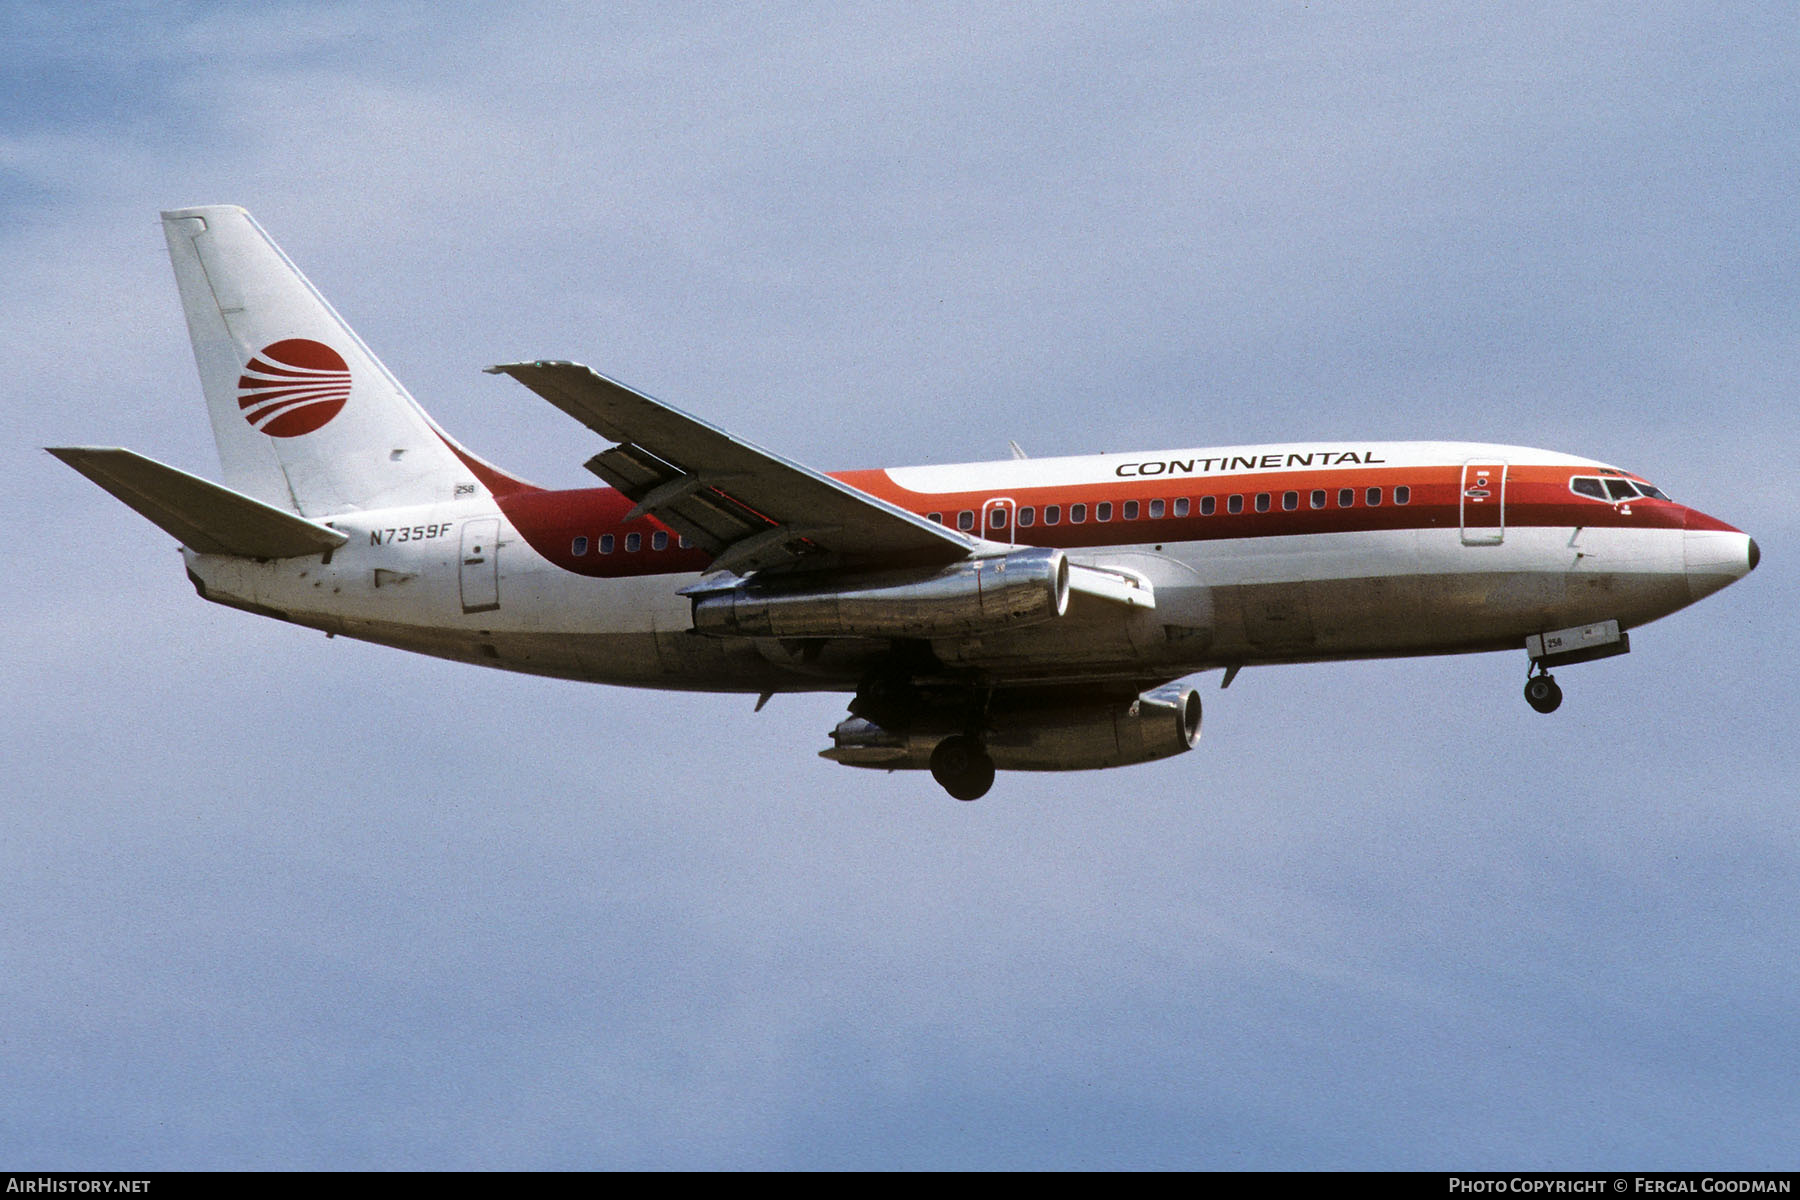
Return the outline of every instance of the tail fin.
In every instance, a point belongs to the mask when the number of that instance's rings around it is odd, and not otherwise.
[[[162,221],[228,487],[272,505],[310,518],[363,509],[426,503],[525,487],[453,444],[245,210],[229,205],[165,211]]]

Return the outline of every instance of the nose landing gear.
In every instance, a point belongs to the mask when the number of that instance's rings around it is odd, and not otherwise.
[[[1552,675],[1542,669],[1541,664],[1539,668],[1540,673],[1529,677],[1524,687],[1524,696],[1528,704],[1537,712],[1547,714],[1555,711],[1563,701],[1563,692]]]
[[[1617,619],[1609,620],[1531,635],[1524,640],[1531,673],[1524,687],[1525,700],[1537,712],[1547,714],[1556,710],[1562,702],[1562,691],[1548,671],[1550,667],[1576,664],[1630,653],[1630,638]]]

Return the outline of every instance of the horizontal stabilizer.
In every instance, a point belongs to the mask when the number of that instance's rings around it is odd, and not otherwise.
[[[122,448],[54,447],[46,449],[194,551],[201,553],[272,559],[324,553],[346,543],[348,535],[274,507],[220,485]]]

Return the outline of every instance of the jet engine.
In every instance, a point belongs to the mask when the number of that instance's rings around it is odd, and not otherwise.
[[[1169,757],[1193,749],[1200,736],[1203,706],[1197,690],[1183,685],[1169,685],[1134,697],[1093,703],[1023,706],[990,710],[981,742],[996,770],[1049,771],[1093,769],[1129,765]],[[901,727],[888,728],[854,716],[833,729],[834,746],[821,752],[821,756],[846,765],[887,770],[929,769],[934,749],[946,738],[965,733],[954,709],[920,709]]]
[[[742,581],[713,590],[689,590],[695,631],[714,636],[928,638],[976,635],[1048,621],[1067,612],[1070,568],[1061,550],[1028,547],[1006,555],[960,562],[944,568],[881,571],[858,576],[834,576],[830,585],[808,584],[803,577]]]

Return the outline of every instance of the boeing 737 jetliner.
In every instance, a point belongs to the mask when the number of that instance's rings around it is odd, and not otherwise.
[[[495,366],[612,443],[584,464],[607,486],[555,492],[529,485],[461,447],[432,420],[243,209],[205,206],[163,213],[163,225],[223,466],[222,486],[120,448],[56,447],[51,452],[179,540],[191,582],[204,599],[327,632],[486,666],[617,685],[751,693],[838,691],[854,696],[822,756],[853,767],[927,770],[959,800],[985,795],[997,770],[1081,770],[1146,762],[1191,750],[1201,731],[1201,700],[1184,676],[1263,664],[1524,649],[1527,702],[1547,714],[1562,701],[1550,668],[1628,652],[1628,632],[1727,586],[1758,565],[1757,543],[1735,528],[1675,501],[1637,475],[1574,455],[1506,445],[1332,441],[818,473],[572,362],[534,361]]]

